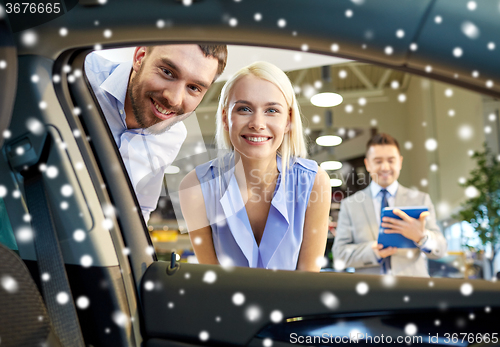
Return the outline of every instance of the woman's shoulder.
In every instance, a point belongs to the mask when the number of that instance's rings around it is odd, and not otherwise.
[[[212,180],[216,176],[221,175],[221,173],[230,171],[233,166],[234,166],[233,162],[234,156],[230,153],[225,154],[225,155],[218,157],[200,165],[196,166],[195,171],[198,178],[201,183],[208,180]]]
[[[309,171],[315,173],[319,172],[318,171],[318,165],[316,161],[308,159],[298,157],[294,157],[291,162],[291,166],[295,169]]]

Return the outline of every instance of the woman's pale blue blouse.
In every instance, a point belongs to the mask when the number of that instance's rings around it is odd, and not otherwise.
[[[280,172],[260,245],[257,245],[234,172],[234,156],[229,154],[220,159],[216,159],[196,167],[196,173],[200,182],[205,204],[207,217],[211,226],[213,242],[218,260],[222,264],[247,267],[287,270],[295,270],[303,238],[303,233],[305,214],[318,167],[315,161],[300,158],[292,159],[283,184],[282,185],[281,158],[277,155],[277,166]]]

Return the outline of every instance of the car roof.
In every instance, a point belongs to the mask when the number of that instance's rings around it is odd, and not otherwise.
[[[185,7],[180,1],[159,4],[155,1],[111,1],[101,5],[96,1],[83,1],[64,15],[31,29],[38,39],[34,45],[23,45],[23,36],[28,32],[22,31],[16,34],[20,54],[36,54],[55,59],[65,50],[85,47],[91,49],[98,45],[104,48],[147,43],[153,44],[161,42],[213,42],[216,37],[216,42],[265,46],[300,50],[306,47],[310,52],[327,54],[385,65],[437,79],[494,96],[500,95],[500,72],[496,64],[500,59],[500,49],[493,49],[495,36],[499,31],[499,10],[497,1],[477,1],[473,11],[466,1],[441,0],[403,1],[383,0],[375,1],[362,0],[342,1],[320,0],[309,2],[298,0],[276,1],[259,0],[245,1],[202,0]],[[60,28],[66,28],[66,36],[61,36]],[[472,71],[478,71],[480,76],[472,77]],[[260,14],[260,20],[256,20],[256,14]]]

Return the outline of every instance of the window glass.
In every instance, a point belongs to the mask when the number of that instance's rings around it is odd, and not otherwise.
[[[458,212],[463,209],[462,204],[477,193],[469,186],[465,186],[478,164],[473,155],[475,151],[483,151],[485,145],[495,158],[499,153],[499,116],[500,102],[496,99],[420,76],[369,64],[307,53],[264,48],[230,46],[227,68],[222,76],[211,86],[193,115],[183,121],[187,134],[177,155],[161,179],[163,183],[155,209],[151,212],[147,224],[160,259],[169,259],[170,252],[174,251],[181,255],[181,261],[197,262],[179,205],[178,191],[181,180],[195,167],[217,157],[217,151],[214,142],[216,113],[221,90],[226,80],[241,67],[258,60],[266,60],[275,64],[286,72],[293,85],[303,117],[303,128],[308,140],[308,157],[320,164],[333,161],[342,163],[338,168],[326,170],[331,179],[332,196],[328,237],[323,265],[324,271],[354,271],[335,264],[331,249],[336,230],[340,205],[343,199],[367,187],[371,181],[364,162],[367,141],[376,133],[388,133],[398,140],[403,161],[398,183],[402,186],[429,194],[436,211],[437,222],[448,243],[448,252],[444,257],[429,260],[430,276],[482,278],[480,271],[470,271],[470,259],[483,257],[490,247],[483,245],[477,233],[469,223],[459,223]],[[342,95],[343,101],[337,106],[324,108],[312,105],[310,98],[319,92],[328,90]],[[134,49],[99,51],[100,55],[112,60],[130,61]],[[329,131],[342,138],[342,143],[332,147],[320,146],[315,140]],[[474,252],[464,246],[464,235],[471,237],[475,246]],[[146,182],[137,177],[136,185]],[[157,164],[150,158],[152,167]]]

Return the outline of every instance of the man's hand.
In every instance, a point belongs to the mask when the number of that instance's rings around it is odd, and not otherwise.
[[[373,251],[374,251],[378,258],[385,258],[389,256],[393,255],[397,252],[398,248],[396,247],[388,247],[384,249],[382,244],[377,244],[376,240],[372,246]]]
[[[398,233],[411,240],[415,242],[419,242],[424,237],[425,225],[425,218],[431,214],[427,211],[420,214],[419,219],[412,218],[402,211],[398,209],[394,209],[393,211],[395,215],[399,216],[402,220],[397,219],[388,217],[383,218],[381,226],[386,229],[383,231],[388,234],[393,233]]]

